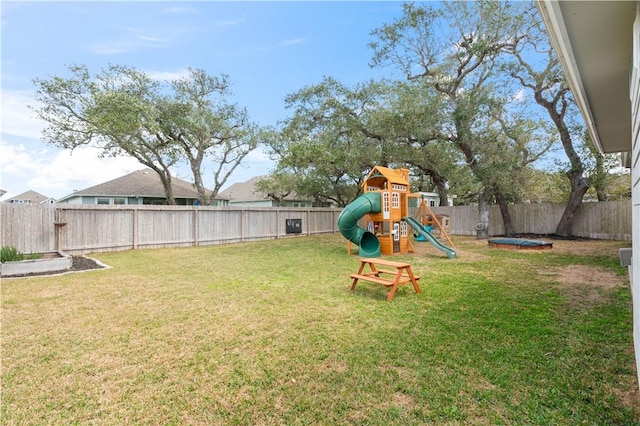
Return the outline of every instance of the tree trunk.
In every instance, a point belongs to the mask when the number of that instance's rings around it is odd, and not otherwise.
[[[478,201],[478,207],[479,221],[476,225],[476,231],[478,239],[488,239],[489,237],[488,229],[489,223],[489,215],[488,202],[486,192],[482,191],[479,196]]]
[[[571,183],[571,192],[568,203],[556,229],[556,235],[563,237],[568,237],[572,235],[572,230],[576,215],[582,203],[583,197],[591,185],[588,179],[584,178],[581,171],[571,171],[566,174],[569,176]]]
[[[157,166],[151,162],[144,162],[138,159],[141,163],[145,165],[155,171],[162,183],[165,195],[167,205],[176,205],[175,199],[173,195],[173,192],[170,172],[166,166]]]
[[[496,201],[499,206],[502,217],[505,230],[505,235],[509,237],[515,235],[515,231],[508,207],[508,204],[505,199],[502,193],[497,193],[493,195],[495,195]]]
[[[192,165],[191,170],[192,168],[192,172],[194,179],[194,186],[198,195],[198,200],[201,205],[209,205],[211,201],[204,186],[201,175],[200,168],[200,164]]]
[[[594,178],[590,179],[590,181],[594,187],[598,201],[602,202],[607,201],[606,180],[607,172],[604,167],[604,156],[598,152],[594,150],[593,154],[595,158],[595,165]]]
[[[439,175],[437,177],[433,175],[434,182],[436,185],[436,190],[439,196],[439,206],[448,206],[448,190],[446,185],[447,179]]]
[[[562,145],[570,163],[570,169],[567,173],[571,186],[571,191],[568,203],[561,219],[556,229],[556,235],[563,237],[568,237],[572,235],[572,230],[577,212],[582,202],[582,198],[591,185],[590,181],[587,178],[583,177],[584,169],[582,162],[573,145],[571,134],[564,120],[566,111],[567,101],[564,97],[564,93],[569,93],[568,87],[561,93],[557,94],[551,102],[544,98],[542,88],[537,88],[534,94],[536,102],[546,108],[559,133]]]
[[[171,178],[170,174],[165,175],[161,175],[161,179],[164,187],[165,195],[165,196],[167,200],[167,205],[176,205],[176,203],[175,199],[173,195],[172,187]]]

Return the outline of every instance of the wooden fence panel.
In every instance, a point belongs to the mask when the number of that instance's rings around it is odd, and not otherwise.
[[[450,233],[453,235],[475,235],[475,225],[478,220],[478,210],[477,206],[456,206],[454,207],[444,206],[442,207],[432,207],[431,210],[436,214],[444,214],[450,216]]]
[[[616,201],[614,202],[589,202],[583,203],[577,214],[573,229],[573,236],[600,239],[631,240],[631,203],[627,201]],[[516,233],[547,234],[553,234],[566,206],[562,204],[521,204],[508,206]],[[439,214],[446,214],[450,216],[451,230],[451,235],[475,235],[475,225],[478,220],[478,206],[454,206],[452,207],[433,207],[433,212]],[[489,206],[489,236],[505,235],[503,220],[498,206]]]
[[[56,212],[55,208],[51,205],[11,204],[1,204],[0,217],[0,237],[1,245],[14,247],[22,253],[35,253],[52,252],[57,250],[56,243],[56,229],[54,225]]]
[[[337,219],[340,212],[333,209],[325,209],[321,210],[314,210],[310,211],[309,229],[308,230],[309,234],[329,233],[333,233],[337,232]]]
[[[244,233],[243,240],[256,240],[268,238],[276,238],[278,235],[278,225],[277,221],[279,212],[275,209],[255,210],[247,210],[243,210],[244,216],[245,229]],[[284,234],[283,230],[280,235]]]
[[[195,245],[196,237],[194,233],[195,227],[195,221],[193,209],[138,209],[137,230],[137,248],[154,248],[169,246],[186,246]]]
[[[574,235],[591,238],[598,239],[631,240],[632,218],[632,206],[630,202],[624,201],[616,201],[614,202],[583,203],[576,217],[576,225],[574,229]]]
[[[206,245],[212,244],[238,242],[243,240],[243,217],[244,213],[240,210],[223,210],[216,208],[204,208],[200,207],[198,210],[198,244]]]
[[[59,220],[67,225],[62,226],[60,230],[60,245],[63,251],[71,253],[97,251],[111,251],[129,249],[135,247],[133,238],[135,226],[134,221],[134,210],[117,206],[78,206],[59,208]]]

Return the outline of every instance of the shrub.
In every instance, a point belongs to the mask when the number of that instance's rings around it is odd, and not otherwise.
[[[7,246],[3,246],[0,250],[0,262],[4,263],[4,262],[24,260],[24,254],[16,249],[15,247]]]

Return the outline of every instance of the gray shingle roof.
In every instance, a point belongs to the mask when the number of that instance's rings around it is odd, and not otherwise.
[[[222,197],[235,201],[258,201],[271,199],[267,195],[258,191],[255,186],[257,182],[266,177],[264,176],[257,176],[245,182],[234,183],[230,187],[219,194]]]
[[[75,192],[62,198],[62,200],[77,196],[108,196],[129,197],[133,196],[142,197],[165,197],[163,185],[157,173],[150,169],[145,169],[136,171],[121,177],[84,189]],[[197,198],[197,193],[191,183],[172,176],[173,195],[177,198]]]
[[[33,204],[38,204],[51,198],[34,191],[30,190],[9,199],[5,200],[6,203],[11,203],[14,201],[28,201]]]
[[[268,176],[256,176],[247,181],[233,184],[227,189],[219,193],[219,197],[231,200],[237,202],[250,202],[268,200],[274,200],[265,193],[261,192],[256,189],[256,183]],[[296,193],[293,191],[283,199],[290,201],[300,201],[305,199],[300,199]]]

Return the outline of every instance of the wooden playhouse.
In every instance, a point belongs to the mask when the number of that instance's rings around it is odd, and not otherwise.
[[[365,194],[371,192],[380,192],[381,212],[368,214],[363,218],[365,228],[376,236],[380,243],[380,250],[381,254],[409,253],[414,251],[409,239],[410,231],[407,224],[403,219],[409,215],[409,205],[408,200],[410,196],[409,169],[392,169],[376,165],[367,176],[362,185]]]

